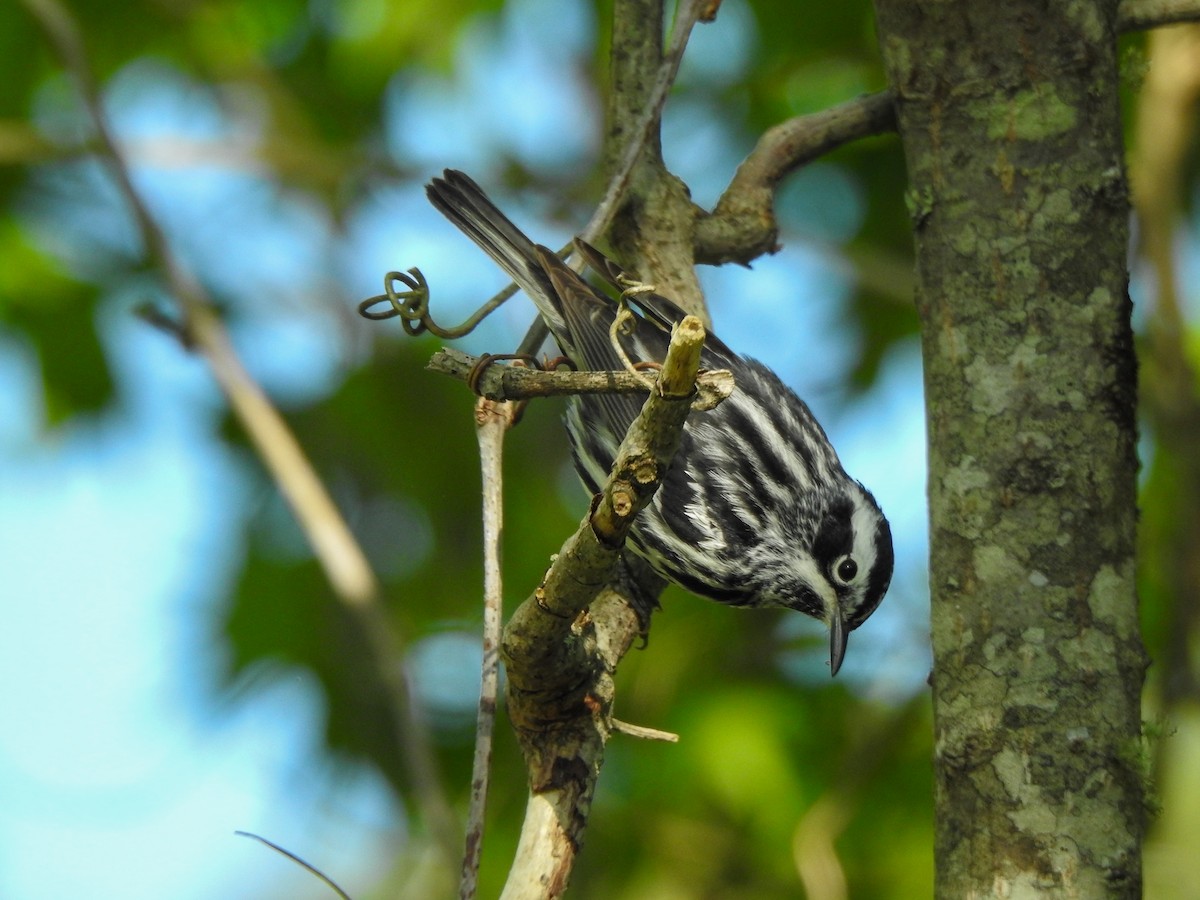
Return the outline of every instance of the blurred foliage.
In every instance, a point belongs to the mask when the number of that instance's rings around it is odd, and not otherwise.
[[[15,223],[9,220],[0,235],[5,263],[0,269],[0,325],[31,338],[41,368],[44,404],[48,424],[57,425],[77,414],[95,412],[105,408],[113,397],[113,381],[94,325],[98,291],[96,286],[77,281],[61,271],[48,256],[38,251]]]
[[[572,896],[614,898],[762,898],[798,896],[802,879],[813,897],[841,897],[831,851],[841,863],[849,897],[904,898],[929,894],[932,878],[930,710],[924,694],[885,704],[839,683],[786,676],[776,615],[722,609],[671,590],[644,649],[631,654],[619,675],[618,716],[682,734],[679,746],[613,740]],[[334,241],[349,241],[347,223],[381,197],[427,178],[430,166],[397,152],[383,125],[383,98],[398,78],[447,77],[462,60],[464,35],[502,28],[496,0],[262,0],[140,0],[119,5],[80,0],[71,6],[84,25],[95,74],[104,84],[136,60],[162,61],[210,90],[247,143],[251,157],[223,156],[221,141],[196,145],[196,165],[249,166],[278,194],[300,200],[328,225]],[[410,647],[436,635],[478,632],[481,577],[477,466],[469,392],[422,370],[436,344],[349,316],[355,296],[333,288],[276,315],[310,320],[308,328],[333,332],[340,362],[333,383],[318,396],[286,402],[287,417],[379,570],[395,625]],[[118,298],[142,274],[133,260],[89,268],[95,246],[79,246],[69,207],[47,207],[43,180],[90,149],[87,126],[61,127],[61,68],[19,4],[0,4],[0,162],[0,327],[30,349],[40,366],[45,436],[78,416],[112,411],[118,399],[100,314],[130,314]],[[212,604],[228,663],[223,688],[246,690],[297,665],[315,672],[327,697],[327,743],[336,753],[373,760],[403,800],[410,792],[385,720],[385,696],[361,635],[337,604],[263,474],[258,489],[222,526],[244,529],[244,555],[232,594]],[[802,15],[786,0],[755,0],[738,8],[751,26],[747,63],[735,78],[682,84],[680,94],[701,98],[735,145],[747,147],[765,126],[884,86],[867,0],[806,4]],[[880,137],[845,148],[830,157],[866,198],[861,225],[841,246],[825,248],[854,271],[858,288],[840,313],[857,349],[848,379],[861,391],[871,385],[891,347],[915,334],[903,163],[897,141]],[[510,606],[525,596],[584,508],[566,489],[566,453],[554,406],[533,406],[507,444],[504,563]],[[495,896],[502,884],[523,812],[525,782],[515,743],[500,723],[481,896]],[[499,149],[493,167],[508,183],[562,198],[542,201],[561,219],[581,224],[598,181],[592,160],[577,159],[569,182]],[[469,778],[473,711],[433,710],[447,790],[462,808]],[[1153,572],[1145,606],[1153,656],[1171,629]],[[263,311],[250,294],[221,291],[233,317]],[[603,79],[602,55],[580,59],[571,77]],[[227,422],[218,438],[250,455],[236,427]],[[1164,460],[1154,479],[1196,461]],[[1150,502],[1144,517],[1155,529],[1165,527]],[[325,288],[343,275],[330,263]]]

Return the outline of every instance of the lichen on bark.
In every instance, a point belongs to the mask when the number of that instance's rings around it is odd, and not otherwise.
[[[918,274],[918,306],[922,319],[930,461],[931,569],[937,785],[937,896],[1139,897],[1143,784],[1123,749],[1140,734],[1139,690],[1145,662],[1138,631],[1133,566],[1136,495],[1135,370],[1127,293],[1127,205],[1118,97],[1114,2],[917,3],[877,0],[879,32],[909,169]]]

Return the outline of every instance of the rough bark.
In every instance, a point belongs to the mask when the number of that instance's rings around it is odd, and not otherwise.
[[[685,185],[667,170],[662,159],[660,130],[656,121],[629,175],[629,187],[618,206],[607,238],[624,268],[651,284],[687,312],[700,317],[708,328],[711,324],[693,264],[693,219],[699,211],[691,202]],[[604,169],[611,174],[617,169],[629,142],[642,140],[640,135],[630,131],[645,108],[653,103],[655,86],[663,61],[663,0],[619,0],[614,4],[611,63],[612,85],[608,100]]]
[[[1136,762],[1140,731],[1139,691],[1144,670],[1134,585],[1136,384],[1126,269],[1128,207],[1117,93],[1116,2],[924,2],[877,0],[878,27],[909,169],[927,396],[936,748],[936,881],[938,897],[1140,897],[1143,787]]]
[[[591,799],[603,760],[604,747],[612,731],[613,672],[638,633],[644,633],[654,596],[621,557],[626,536],[638,512],[652,499],[672,461],[691,405],[706,332],[696,317],[687,316],[674,328],[658,382],[623,440],[607,480],[577,532],[564,545],[531,598],[519,607],[504,629],[501,651],[508,677],[508,712],[528,765],[530,796],[518,850],[502,895],[503,900],[560,897],[565,890],[587,823]]]

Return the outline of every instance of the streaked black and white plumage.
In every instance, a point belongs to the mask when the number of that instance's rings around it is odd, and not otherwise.
[[[846,474],[824,432],[804,402],[763,364],[737,355],[710,333],[701,358],[703,368],[732,370],[736,380],[733,395],[711,411],[694,411],[688,419],[676,457],[651,504],[641,512],[630,533],[633,548],[663,577],[695,593],[733,606],[792,608],[820,620],[830,627],[831,669],[835,675],[844,656],[848,635],[876,609],[891,582],[893,555],[890,527],[870,492]],[[531,297],[563,353],[581,370],[618,370],[624,368],[608,335],[617,309],[615,301],[591,287],[551,251],[530,241],[463,173],[449,170],[426,189],[433,204],[486,252]],[[577,471],[588,489],[596,493],[607,477],[617,448],[644,401],[635,396],[603,394],[572,398],[565,419]],[[673,303],[653,293],[637,293],[630,298],[643,312],[622,345],[633,361],[661,361],[665,355],[671,324],[684,315]],[[581,241],[580,245],[600,275],[615,284],[619,268]]]

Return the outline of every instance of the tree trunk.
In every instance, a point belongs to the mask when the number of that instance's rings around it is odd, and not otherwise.
[[[927,395],[936,758],[936,881],[938,897],[1140,897],[1143,790],[1139,766],[1140,692],[1145,663],[1138,627],[1134,572],[1136,500],[1136,376],[1126,270],[1128,207],[1119,109],[1114,2],[877,0],[878,26],[909,170]]]

